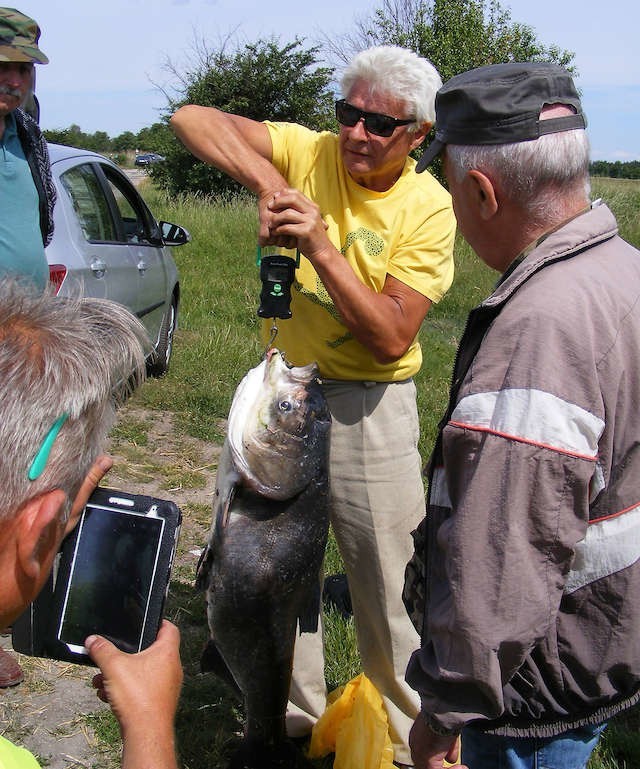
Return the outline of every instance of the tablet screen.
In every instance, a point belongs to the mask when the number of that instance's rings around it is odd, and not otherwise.
[[[136,652],[141,649],[143,632],[160,548],[164,524],[164,519],[88,505],[81,519],[57,637],[73,651],[80,651],[87,636],[95,633],[106,637],[124,651]]]

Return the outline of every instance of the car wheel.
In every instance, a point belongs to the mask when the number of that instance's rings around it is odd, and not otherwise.
[[[147,372],[149,376],[156,377],[161,377],[168,371],[172,350],[174,333],[177,322],[177,300],[175,295],[168,310],[163,319],[156,350],[147,363]]]

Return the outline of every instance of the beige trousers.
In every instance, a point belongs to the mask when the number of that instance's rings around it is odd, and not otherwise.
[[[332,504],[331,521],[348,579],[363,670],[382,695],[390,724],[390,734],[394,747],[394,760],[411,765],[408,743],[409,731],[420,706],[419,697],[403,680],[410,653],[420,646],[420,640],[408,617],[401,598],[406,564],[413,552],[412,531],[426,515],[421,459],[417,447],[419,433],[415,385],[411,379],[400,383],[325,382],[324,387],[332,415],[330,473]],[[298,635],[296,642],[287,726],[290,737],[307,734],[326,706],[322,628],[316,633]]]

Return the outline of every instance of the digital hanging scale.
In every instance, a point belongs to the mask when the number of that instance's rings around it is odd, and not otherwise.
[[[291,301],[291,289],[295,276],[295,271],[299,264],[299,251],[295,259],[280,253],[262,253],[262,248],[257,246],[257,263],[260,269],[261,288],[260,297],[260,304],[257,313],[260,318],[274,318],[287,319],[292,316],[290,307]]]

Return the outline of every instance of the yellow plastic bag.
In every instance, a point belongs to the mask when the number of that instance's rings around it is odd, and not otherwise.
[[[332,752],[335,752],[334,769],[393,769],[393,748],[388,733],[388,721],[381,697],[373,685],[363,673],[333,693],[329,699],[330,704],[313,728],[308,754],[310,758],[320,758]]]
[[[380,694],[365,674],[361,674],[342,687],[329,694],[328,707],[313,727],[308,757],[312,759],[318,759],[335,752],[333,769],[394,769],[393,760],[393,747],[388,732],[388,719]],[[453,766],[445,761],[444,766]]]

